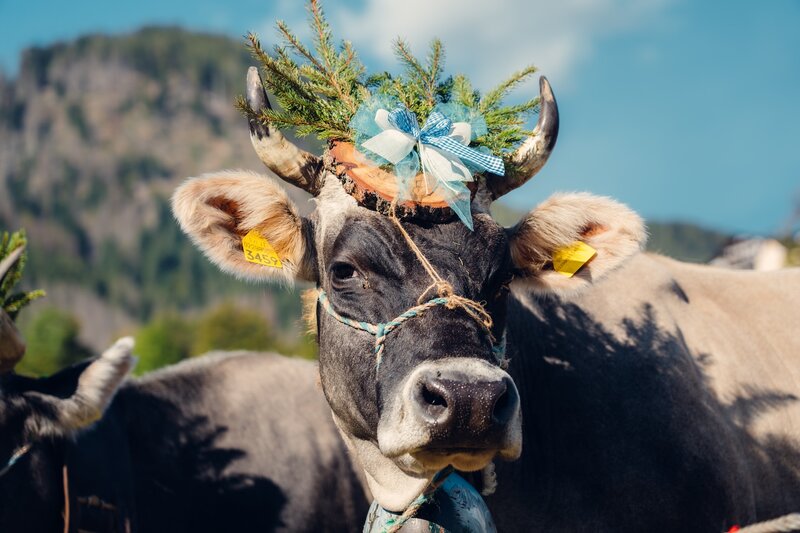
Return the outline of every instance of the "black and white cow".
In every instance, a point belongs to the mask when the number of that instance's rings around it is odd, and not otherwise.
[[[431,276],[394,219],[360,205],[347,193],[330,160],[301,151],[270,126],[251,122],[252,141],[271,176],[229,170],[188,180],[173,196],[174,213],[184,230],[220,268],[243,278],[260,280],[301,278],[318,284],[317,320],[322,385],[339,429],[360,461],[373,494],[386,509],[402,511],[444,466],[478,472],[497,457],[511,462],[497,464],[498,491],[487,500],[501,531],[719,531],[800,508],[800,270],[790,270],[768,275],[689,265],[641,252],[647,235],[641,218],[614,200],[581,193],[556,195],[536,208],[512,228],[502,228],[489,215],[490,202],[528,180],[547,161],[558,130],[557,107],[548,83],[543,79],[540,121],[534,134],[512,156],[519,171],[503,178],[483,176],[472,203],[474,232],[457,221],[440,223],[404,220],[401,226],[454,294],[483,304],[494,324],[488,332],[464,306],[438,305],[403,323],[385,337],[380,367],[375,362],[376,337],[358,323],[383,324],[431,297]],[[571,278],[553,270],[553,252],[579,241],[597,250],[594,257]],[[246,262],[241,238],[254,229],[270,242],[284,266],[278,269]],[[304,188],[315,196],[316,211],[301,218],[273,176]],[[268,105],[256,71],[250,69],[247,98],[254,109]],[[505,335],[507,370],[498,366],[494,350]]]

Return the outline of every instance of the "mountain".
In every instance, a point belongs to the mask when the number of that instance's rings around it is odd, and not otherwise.
[[[218,273],[182,235],[170,215],[168,199],[174,189],[185,177],[225,168],[263,169],[251,147],[246,122],[233,107],[234,96],[243,92],[246,69],[252,63],[242,43],[223,37],[192,33],[176,28],[146,28],[132,34],[117,36],[91,35],[69,42],[24,51],[18,78],[0,82],[0,228],[26,228],[31,245],[27,283],[48,290],[47,303],[70,310],[80,320],[84,340],[96,348],[151,317],[155,311],[199,309],[225,294],[258,306],[283,328],[291,327],[299,312],[298,298],[276,288],[247,286]],[[301,206],[304,193],[292,192]]]
[[[173,28],[147,28],[124,36],[89,35],[73,41],[24,51],[18,77],[0,81],[0,229],[26,228],[31,246],[27,274],[27,286],[46,288],[49,297],[31,307],[30,315],[48,305],[66,310],[79,320],[82,341],[98,351],[119,334],[131,332],[154,315],[175,312],[190,316],[226,297],[263,313],[287,338],[299,337],[299,296],[282,289],[244,284],[217,272],[180,232],[169,211],[168,196],[185,177],[230,167],[262,170],[250,145],[246,123],[233,107],[234,96],[243,92],[246,69],[253,62],[240,42],[218,36],[193,33]],[[651,247],[679,258],[702,261],[709,259],[725,236],[688,225],[651,224]],[[519,215],[497,205],[498,217],[509,223]],[[289,191],[301,208],[309,205],[303,192]]]

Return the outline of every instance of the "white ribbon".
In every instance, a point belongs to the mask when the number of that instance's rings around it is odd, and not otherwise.
[[[419,141],[416,137],[397,128],[389,122],[389,112],[385,109],[380,109],[376,112],[375,121],[383,131],[362,143],[363,147],[378,155],[393,164],[397,164],[403,159],[418,145],[422,169],[428,193],[437,187],[437,181],[452,191],[456,192],[448,182],[469,182],[474,181],[472,174],[463,163],[461,159],[456,155]],[[447,136],[468,147],[471,137],[471,125],[466,122],[457,122],[452,124],[450,132]]]

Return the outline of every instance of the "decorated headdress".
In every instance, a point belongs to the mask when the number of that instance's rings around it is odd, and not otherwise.
[[[434,39],[425,63],[415,58],[404,41],[397,39],[393,47],[405,71],[396,77],[386,72],[368,76],[349,41],[337,46],[317,0],[309,0],[309,10],[314,39],[314,49],[306,47],[282,21],[276,25],[284,43],[267,54],[256,35],[247,35],[252,54],[261,62],[263,78],[254,67],[248,72],[246,96],[238,100],[238,106],[248,117],[255,148],[265,165],[280,177],[315,195],[321,190],[325,167],[340,178],[346,190],[363,206],[386,213],[391,207],[401,217],[443,222],[457,216],[472,229],[471,201],[482,186],[493,200],[525,183],[544,165],[555,144],[558,132],[558,109],[548,81],[540,76],[540,96],[516,105],[503,105],[502,101],[509,91],[535,73],[533,65],[517,72],[482,96],[463,75],[443,76],[443,44]],[[300,149],[284,138],[279,130],[293,128],[297,136],[315,135],[329,146],[321,158]],[[526,117],[539,108],[539,120],[532,132],[525,129]],[[271,107],[264,87],[274,95],[278,108]]]

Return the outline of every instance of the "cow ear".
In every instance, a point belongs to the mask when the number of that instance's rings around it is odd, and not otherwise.
[[[310,223],[298,214],[296,208],[280,185],[267,176],[244,170],[229,170],[187,179],[175,192],[172,199],[173,212],[182,229],[213,263],[222,270],[241,278],[253,280],[277,280],[291,283],[294,279],[315,280]]]
[[[642,250],[647,238],[645,227],[641,218],[626,206],[606,197],[599,197],[584,193],[555,194],[525,216],[517,225],[509,230],[512,259],[519,278],[539,293],[569,294],[587,287],[621,265],[630,257]],[[592,257],[571,276],[565,275],[559,263],[564,253],[570,246],[577,246],[583,256],[581,260]],[[556,261],[558,271],[554,266],[554,253]]]

